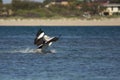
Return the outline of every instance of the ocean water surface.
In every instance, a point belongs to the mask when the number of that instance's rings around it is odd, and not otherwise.
[[[54,27],[41,26],[35,27],[36,26],[31,27],[23,26],[25,27],[18,26],[20,27],[13,27],[1,26],[0,29],[0,80],[120,80],[120,27],[110,26],[112,27],[86,27],[82,27],[78,26],[74,27],[58,27],[60,26]],[[33,43],[36,33],[40,28],[45,31],[45,33],[49,35],[50,36],[55,36],[62,35],[59,40],[59,41],[55,42],[50,48],[54,53],[50,53],[44,54],[36,53],[33,51],[37,48]]]

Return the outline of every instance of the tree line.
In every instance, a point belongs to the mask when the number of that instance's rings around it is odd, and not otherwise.
[[[4,7],[8,9],[11,9],[13,12],[13,16],[31,17],[52,17],[59,16],[68,17],[72,17],[76,16],[75,17],[81,16],[85,13],[83,12],[87,12],[92,15],[99,15],[99,13],[105,8],[99,3],[93,3],[92,1],[94,0],[68,0],[69,4],[69,6],[57,5],[53,5],[47,8],[45,8],[45,5],[49,4],[51,2],[56,0],[45,0],[41,3],[42,2],[36,2],[33,0],[11,0],[13,1],[9,4],[3,4],[3,2],[4,1],[0,0],[0,9],[2,9]],[[110,0],[111,3],[120,3],[120,0]],[[88,4],[87,1],[92,2],[90,3],[92,4]],[[97,0],[100,1],[102,0]]]

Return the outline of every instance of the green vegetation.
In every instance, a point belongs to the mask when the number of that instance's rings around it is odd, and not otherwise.
[[[62,5],[59,3],[58,5],[58,3],[53,5],[53,4],[50,3],[56,0],[44,0],[44,2],[43,3],[37,2],[36,2],[33,0],[11,0],[13,1],[9,4],[4,4],[4,6],[2,0],[0,0],[0,15],[4,16],[3,12],[6,12],[6,15],[10,15],[6,17],[19,17],[30,18],[28,17],[33,18],[51,18],[68,17],[66,18],[73,17],[82,18],[85,13],[85,16],[90,16],[88,17],[95,16],[100,16],[99,14],[105,9],[99,2],[95,3],[97,2],[91,2],[91,0],[89,0],[89,3],[87,2],[88,0],[68,0],[69,5]],[[119,2],[120,4],[120,0],[111,0],[111,2]],[[49,7],[44,7],[47,5],[49,5]],[[11,13],[10,11],[11,9]]]
[[[17,10],[21,9],[24,10],[28,10],[35,9],[40,7],[41,3],[36,2],[27,0],[21,0],[23,1],[19,0],[12,0],[12,4],[11,4],[13,8],[13,10]]]
[[[110,0],[111,3],[120,3],[120,0]]]
[[[3,3],[2,0],[0,0],[0,8],[1,8]]]

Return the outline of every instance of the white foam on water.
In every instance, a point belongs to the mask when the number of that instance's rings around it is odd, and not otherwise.
[[[58,52],[54,49],[50,49],[46,51],[41,52],[40,50],[32,48],[26,47],[28,48],[24,48],[20,49],[21,48],[17,49],[9,50],[5,51],[4,49],[4,51],[0,51],[0,53],[40,53],[44,54],[49,53],[56,53]]]
[[[53,49],[49,51],[51,51],[51,53],[56,53],[58,52],[54,49]]]
[[[11,53],[35,53],[35,49],[27,48],[23,49],[19,49],[11,51]]]
[[[37,52],[35,53],[40,53],[44,54],[51,53],[55,53],[58,52],[54,49],[51,49],[44,51],[39,50],[41,49],[37,49],[33,51]]]

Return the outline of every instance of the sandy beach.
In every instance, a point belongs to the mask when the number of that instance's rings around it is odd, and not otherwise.
[[[68,19],[64,18],[62,19],[0,19],[0,26],[120,26],[120,18],[105,19],[97,20],[96,19],[90,20],[75,19]]]

